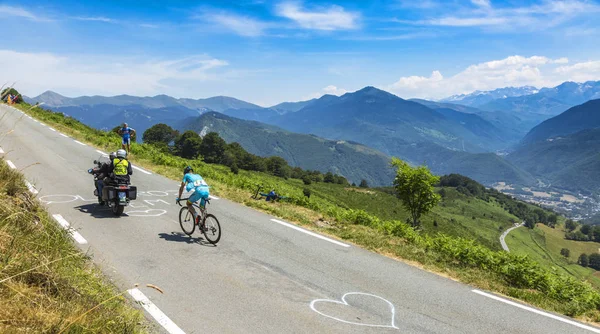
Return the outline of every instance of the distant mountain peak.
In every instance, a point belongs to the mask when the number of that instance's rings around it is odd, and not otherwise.
[[[507,87],[486,91],[477,90],[471,93],[455,95],[440,100],[440,102],[450,102],[463,104],[465,105],[477,107],[496,99],[502,99],[512,97],[516,97],[535,94],[540,91],[535,87],[531,86],[514,87]]]

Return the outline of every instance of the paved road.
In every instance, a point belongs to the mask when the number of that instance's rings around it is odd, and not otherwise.
[[[500,240],[502,248],[506,251],[509,252],[509,249],[505,241],[505,237],[507,236],[509,232],[524,225],[524,223],[521,223],[521,224],[514,226],[508,229],[500,236]]]
[[[167,329],[158,326],[157,331],[196,333],[477,333],[590,333],[578,323],[532,309],[523,309],[520,304],[510,304],[473,291],[472,287],[447,279],[354,246],[334,243],[272,221],[273,217],[223,199],[214,200],[210,209],[221,221],[224,231],[222,241],[215,247],[182,235],[177,220],[178,207],[173,203],[178,183],[155,174],[146,174],[134,169],[133,181],[141,192],[134,205],[126,210],[127,215],[117,218],[94,203],[92,177],[85,172],[99,155],[94,148],[84,145],[26,117],[16,110],[0,106],[0,133],[15,130],[0,139],[0,146],[6,152],[3,156],[21,170],[39,192],[37,197],[45,203],[51,214],[61,215],[88,242],[79,246],[91,252],[96,263],[124,290],[136,283],[153,283],[165,290],[164,295],[148,288],[141,291],[172,323],[160,317]]]

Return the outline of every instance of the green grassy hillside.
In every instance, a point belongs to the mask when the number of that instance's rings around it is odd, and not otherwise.
[[[505,240],[511,252],[526,255],[533,259],[539,263],[556,270],[591,282],[596,287],[600,288],[600,275],[593,269],[583,267],[577,264],[577,260],[582,253],[588,254],[592,254],[600,251],[600,243],[585,241],[566,240],[563,225],[560,225],[553,229],[544,225],[538,224],[536,229],[519,228],[511,231]],[[560,253],[563,248],[570,249],[570,255],[567,259]]]

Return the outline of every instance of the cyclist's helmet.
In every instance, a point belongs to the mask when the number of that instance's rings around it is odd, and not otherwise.
[[[193,171],[192,167],[191,166],[187,166],[186,168],[185,166],[183,173],[184,175],[188,173]]]
[[[116,155],[118,158],[122,158],[123,159],[127,158],[127,152],[123,149],[119,149],[118,151],[117,149]]]
[[[109,158],[112,162],[117,156],[116,152],[112,151],[114,152],[110,152],[109,157]]]

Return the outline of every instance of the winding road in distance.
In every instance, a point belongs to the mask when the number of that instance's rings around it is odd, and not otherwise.
[[[567,318],[525,306],[343,242],[312,233],[271,216],[224,199],[213,199],[209,208],[221,221],[223,236],[217,248],[205,243],[201,238],[191,239],[181,233],[177,217],[179,208],[174,201],[179,183],[148,171],[135,169],[131,182],[138,187],[138,197],[120,218],[113,217],[111,212],[98,206],[93,195],[93,181],[87,170],[101,153],[96,150],[28,117],[16,109],[1,105],[0,110],[0,133],[13,130],[0,140],[1,154],[8,164],[22,171],[31,185],[31,190],[60,224],[75,229],[74,242],[84,251],[89,251],[93,259],[120,289],[131,289],[128,297],[142,302],[145,314],[158,332],[169,333],[525,333],[600,333],[599,329]],[[152,283],[163,289],[164,295],[152,289],[132,289],[135,283]]]

